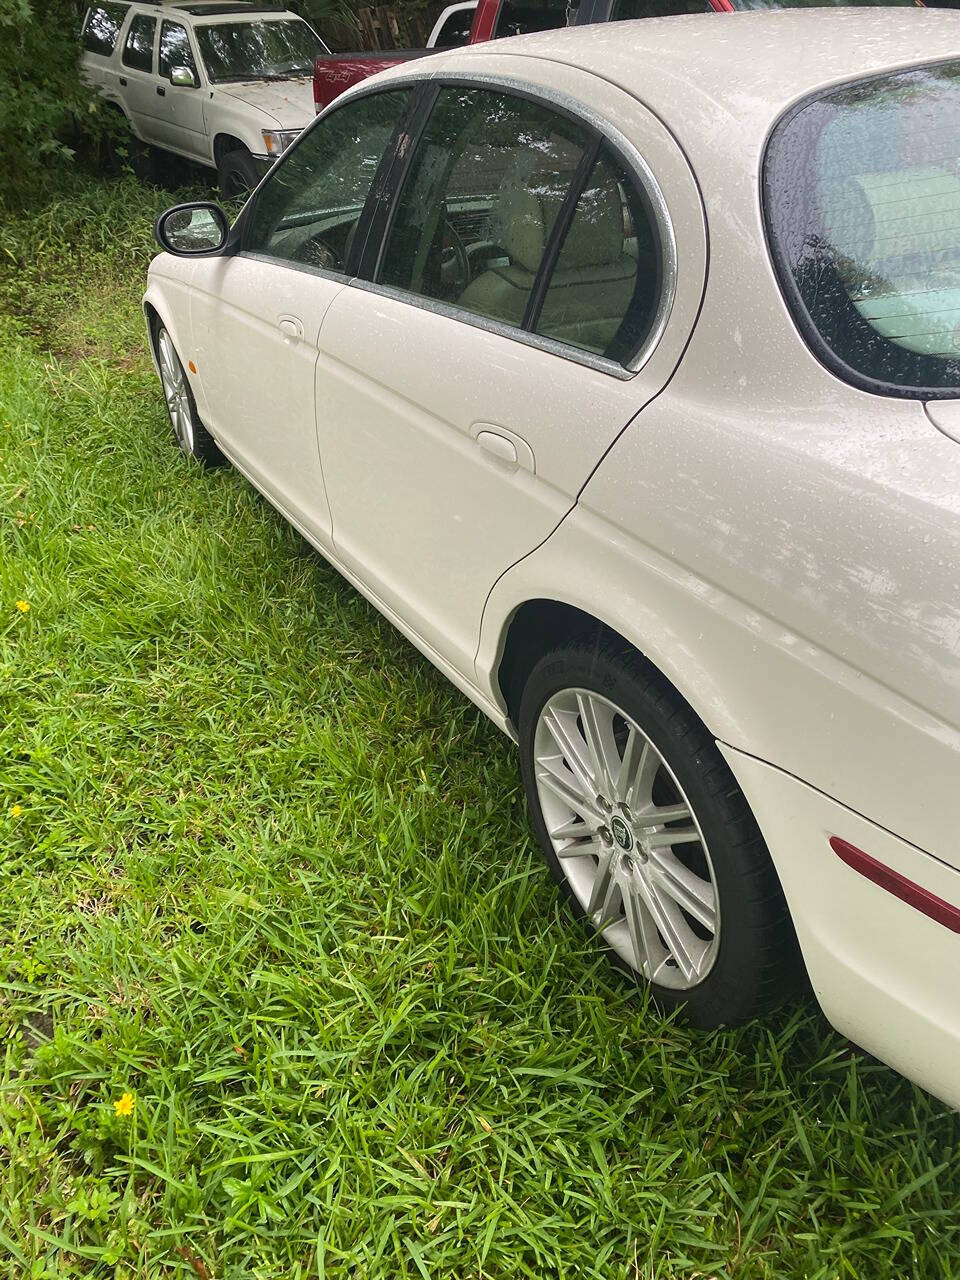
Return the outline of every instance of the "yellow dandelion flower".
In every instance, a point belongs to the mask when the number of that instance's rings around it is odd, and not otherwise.
[[[114,1100],[115,1115],[123,1117],[128,1117],[133,1113],[135,1105],[135,1100],[133,1095],[129,1092],[124,1092],[119,1099]]]
[[[15,602],[15,607],[21,614],[25,614],[30,611],[30,604],[24,600],[20,599]]]
[[[19,817],[23,813],[23,809],[21,805],[16,803],[10,807],[10,815],[15,818]]]

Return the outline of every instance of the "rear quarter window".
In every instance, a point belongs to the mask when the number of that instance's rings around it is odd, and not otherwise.
[[[952,61],[867,79],[822,93],[793,109],[779,122],[771,138],[764,163],[763,198],[768,235],[778,276],[801,330],[820,359],[850,383],[884,394],[927,398],[960,396],[960,62]]]
[[[91,7],[88,12],[83,28],[82,39],[82,47],[87,52],[107,57],[111,56],[115,48],[119,32],[127,12],[126,5],[108,3]]]

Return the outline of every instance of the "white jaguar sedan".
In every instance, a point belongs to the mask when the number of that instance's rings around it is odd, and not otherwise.
[[[736,1023],[766,1011],[807,973],[827,1016],[843,1033],[953,1104],[960,1102],[960,23],[955,12],[905,9],[753,13],[616,23],[492,43],[404,65],[338,98],[264,179],[232,228],[216,205],[183,205],[162,215],[144,308],[171,419],[182,450],[207,464],[227,458],[501,728],[517,738],[532,820],[553,875],[617,964],[700,1027]]]

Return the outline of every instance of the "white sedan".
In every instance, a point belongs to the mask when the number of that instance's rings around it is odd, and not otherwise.
[[[216,205],[181,205],[160,217],[144,311],[175,434],[188,456],[232,463],[472,700],[517,741],[532,820],[553,875],[619,967],[701,1027],[758,1016],[793,989],[804,972],[836,1028],[954,1105],[960,1105],[960,245],[960,24],[950,11],[900,9],[755,13],[609,24],[481,45],[396,68],[338,99],[261,183],[232,228]]]

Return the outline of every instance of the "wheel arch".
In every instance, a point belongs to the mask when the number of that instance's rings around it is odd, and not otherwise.
[[[225,155],[235,150],[241,149],[250,152],[250,146],[236,135],[223,131],[216,134],[213,141],[213,154],[214,164],[218,166]]]
[[[637,654],[660,674],[710,732],[714,732],[696,704],[680,686],[672,673],[643,645],[630,638],[620,629],[594,612],[556,597],[534,597],[525,600],[515,607],[504,623],[498,648],[499,656],[494,669],[494,687],[500,701],[506,708],[512,728],[516,729],[520,702],[525,684],[534,666],[551,648],[570,640],[587,638],[598,646],[605,641],[621,646]]]

